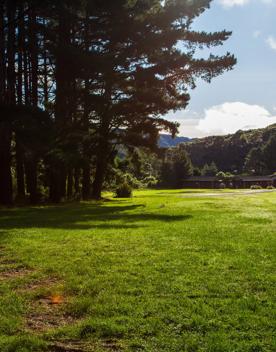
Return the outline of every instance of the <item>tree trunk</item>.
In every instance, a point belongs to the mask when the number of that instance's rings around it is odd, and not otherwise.
[[[66,196],[66,180],[67,176],[65,170],[64,165],[57,165],[56,162],[52,162],[54,163],[51,163],[50,184],[50,198],[51,202],[56,203],[60,203],[62,199]]]
[[[60,201],[60,193],[58,189],[59,185],[58,179],[59,173],[54,170],[55,166],[53,164],[51,165],[50,178],[49,197],[51,202],[55,203],[59,203]]]
[[[8,205],[12,204],[13,200],[12,178],[11,169],[11,148],[12,136],[11,123],[8,121],[2,121],[0,124],[0,195],[0,203],[4,205]],[[7,3],[7,16],[8,26],[7,49],[8,68],[7,69],[7,88],[4,100],[4,102],[14,106],[16,102],[16,85],[15,62],[15,24],[14,19],[16,10],[15,1],[9,0]],[[2,35],[2,42],[3,40],[3,33]],[[1,21],[3,22],[3,16]],[[4,45],[5,43],[5,37],[4,39]],[[5,60],[4,62],[4,68],[5,66]]]
[[[103,184],[105,176],[106,170],[106,166],[107,164],[105,158],[103,157],[98,156],[97,161],[96,167],[96,171],[95,178],[93,184],[93,188],[92,197],[97,200],[99,200],[101,199]]]
[[[20,4],[18,14],[19,18],[18,29],[18,35],[17,66],[17,103],[22,106],[23,100],[23,81],[22,77],[23,73],[23,57],[24,39],[23,35],[24,31],[23,27],[24,27],[23,9],[22,4]]]
[[[24,154],[22,146],[19,139],[17,135],[16,136],[16,169],[17,189],[17,197],[20,199],[24,199],[25,197],[25,183],[24,164]]]
[[[82,190],[82,198],[87,201],[90,197],[90,190],[91,186],[90,177],[90,159],[89,146],[86,141],[83,144],[83,151],[84,165],[83,169]],[[85,78],[84,87],[84,104],[83,123],[84,133],[88,135],[89,133],[89,82],[88,78]],[[88,14],[85,21],[84,40],[85,51],[89,54],[89,42],[88,35],[89,31],[88,22]]]
[[[92,197],[95,199],[101,199],[102,190],[107,168],[108,162],[109,149],[108,138],[108,130],[107,125],[108,127],[108,121],[105,121],[105,122],[102,128],[102,135],[101,139],[99,143],[97,157],[95,178],[93,184],[93,188]]]
[[[5,31],[1,29],[0,34],[0,102],[4,102],[5,101],[6,87],[6,65],[5,48],[6,44]],[[5,14],[4,9],[3,2],[1,2],[0,5],[0,28],[4,28],[5,24],[4,17]]]
[[[29,64],[30,58],[29,60],[29,55],[28,48],[27,50],[28,45],[25,27],[25,23],[21,28],[23,40],[23,68],[24,88],[24,104],[26,105],[30,104],[31,99],[30,96],[30,90],[31,92],[30,85]]]
[[[74,182],[75,180],[74,185],[75,195],[79,195],[80,193],[80,169],[78,168],[76,168],[74,172]]]
[[[31,75],[31,102],[34,107],[38,107],[38,48],[37,27],[37,19],[36,14],[34,9],[33,8],[30,12],[29,21],[29,33],[30,53]]]
[[[88,165],[83,168],[82,189],[82,197],[84,200],[88,200],[90,197],[90,166]]]
[[[30,48],[30,59],[29,63],[30,67],[30,79],[31,93],[30,102],[33,107],[38,107],[38,48],[37,25],[37,18],[36,13],[34,8],[32,8],[29,15],[28,28],[28,40]],[[30,196],[30,201],[33,205],[38,202],[38,191],[37,168],[38,162],[37,158],[33,155],[26,162],[26,172],[27,180]]]
[[[103,113],[102,118],[101,127],[99,133],[100,134],[99,139],[97,151],[96,169],[95,178],[93,184],[93,188],[92,197],[95,199],[101,199],[102,190],[107,168],[110,151],[110,147],[109,143],[110,137],[109,133],[110,123],[110,118],[108,115],[108,111],[109,107],[107,105],[105,113]],[[112,91],[111,84],[107,81],[105,92],[105,97],[111,100],[111,93]]]
[[[44,107],[47,108],[49,100],[48,83],[48,70],[47,57],[47,53],[46,44],[47,46],[46,34],[44,34],[43,41],[44,48],[43,55],[43,91]],[[46,20],[44,20],[43,23],[44,27],[46,27]]]
[[[61,48],[69,48],[71,43],[70,22],[66,15],[62,1],[58,6],[58,42],[56,58],[56,70],[55,74],[56,82],[56,90],[55,113],[56,130],[58,135],[64,134],[64,130],[70,123],[68,116],[70,109],[70,81],[71,83],[70,74],[70,66],[68,63],[68,57]],[[67,175],[66,170],[66,165],[60,161],[59,168],[55,174],[57,178],[55,188],[55,198],[56,202],[60,202],[62,198],[66,196],[66,179]]]
[[[25,164],[26,168],[26,172],[27,180],[28,190],[30,194],[30,200],[31,204],[36,204],[38,201],[37,180],[37,162],[36,158],[32,157],[31,158],[27,160]]]
[[[11,165],[11,130],[7,122],[0,122],[0,142],[1,140],[0,147],[0,204],[8,206],[12,204],[13,200],[12,182]]]
[[[73,174],[72,170],[69,170],[67,180],[67,198],[70,199],[72,198],[73,194]]]
[[[19,4],[19,8],[18,15],[19,19],[18,28],[18,42],[17,65],[17,103],[22,106],[23,102],[23,63],[24,41],[24,27],[23,8],[22,4]],[[17,133],[15,135],[15,141],[16,145],[15,149],[16,155],[16,168],[17,190],[17,197],[20,199],[24,199],[25,195],[25,186],[24,163],[24,153],[23,148],[20,142],[20,139]]]
[[[8,58],[7,79],[7,103],[11,105],[15,105],[16,101],[16,83],[15,60],[15,45],[16,41],[15,28],[15,20],[16,10],[15,1],[9,0],[7,10],[8,30],[7,53]]]

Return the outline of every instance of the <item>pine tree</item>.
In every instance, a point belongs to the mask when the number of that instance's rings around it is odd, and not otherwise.
[[[216,162],[212,162],[209,166],[209,164],[205,164],[204,167],[203,167],[201,172],[202,176],[216,176],[217,172],[218,174],[218,169],[215,163]]]
[[[263,159],[267,168],[267,170],[271,173],[275,173],[276,171],[276,134],[273,134],[268,141],[264,146],[262,151],[263,153]]]
[[[187,91],[189,87],[195,87],[195,78],[200,77],[209,82],[212,78],[233,67],[235,63],[234,57],[228,54],[222,57],[211,56],[207,59],[198,59],[194,57],[196,47],[221,45],[231,34],[225,31],[213,33],[199,33],[191,30],[191,24],[194,18],[201,14],[209,5],[210,1],[166,1],[164,5],[159,1],[138,1],[134,3],[124,0],[114,2],[108,1],[100,4],[96,1],[96,8],[91,9],[93,16],[90,24],[93,29],[91,39],[91,59],[93,59],[97,75],[97,80],[91,82],[90,90],[91,112],[91,123],[96,131],[97,149],[97,156],[95,176],[93,187],[93,194],[94,198],[100,198],[106,168],[115,143],[120,144],[143,144],[153,147],[157,141],[158,131],[165,129],[173,133],[177,131],[177,126],[164,120],[159,117],[171,110],[183,109],[187,106],[189,99]],[[179,49],[181,41],[183,49]]]
[[[185,108],[189,101],[188,88],[195,88],[195,81],[198,76],[208,81],[234,66],[236,60],[229,53],[222,57],[210,56],[207,60],[194,57],[196,48],[206,46],[210,47],[222,44],[232,33],[224,31],[215,33],[195,32],[191,29],[193,20],[209,7],[210,0],[170,0],[166,1],[154,0],[110,0],[48,1],[30,0],[20,1],[4,0],[0,4],[0,107],[1,111],[0,122],[0,203],[7,204],[13,200],[12,177],[12,168],[16,169],[17,193],[23,198],[27,190],[33,203],[38,200],[38,164],[43,163],[44,175],[51,200],[58,202],[64,197],[82,192],[83,198],[89,198],[91,191],[91,182],[93,178],[93,197],[100,198],[107,169],[113,160],[119,145],[145,147],[156,151],[159,132],[164,129],[175,135],[178,125],[161,118],[169,111]],[[53,124],[46,132],[40,131],[46,121]],[[48,141],[44,149],[36,136]],[[43,108],[48,112],[47,119],[39,108]],[[32,122],[34,135],[31,139]]]

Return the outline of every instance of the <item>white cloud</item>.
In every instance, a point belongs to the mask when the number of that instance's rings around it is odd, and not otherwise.
[[[235,6],[242,6],[247,4],[251,1],[249,0],[218,0],[219,3],[224,7],[229,8]]]
[[[260,2],[269,5],[275,5],[276,1],[274,0],[238,0],[217,0],[219,4],[226,8],[230,8],[236,6],[242,6],[246,5],[250,3],[256,2]]]
[[[223,135],[237,132],[239,130],[245,130],[259,128],[263,128],[275,123],[276,123],[276,115],[272,115],[268,110],[261,106],[257,105],[252,105],[241,102],[226,102],[220,105],[213,106],[205,110],[202,114],[187,110],[170,113],[164,117],[170,120],[180,122],[179,135],[195,138],[216,135]]]
[[[276,38],[272,37],[274,36],[269,36],[267,39],[267,43],[270,47],[271,49],[276,50]]]
[[[240,102],[233,102],[231,103],[226,103],[216,106],[214,106],[206,110],[204,118],[200,120],[196,128],[205,135],[224,134],[234,133],[239,130],[245,130],[257,128],[264,128],[271,124],[276,123],[276,116],[272,116],[268,110],[258,105],[251,105]]]

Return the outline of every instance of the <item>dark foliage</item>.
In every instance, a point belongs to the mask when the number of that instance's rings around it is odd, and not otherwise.
[[[164,160],[161,167],[161,172],[160,179],[161,185],[168,187],[177,188],[181,188],[185,179],[193,174],[193,167],[190,159],[186,151],[180,145],[179,147],[168,149],[165,155]]]
[[[0,2],[0,104],[4,107],[1,112],[0,131],[1,142],[0,153],[0,204],[12,204],[15,194],[23,200],[28,193],[33,204],[39,200],[39,188],[54,202],[59,202],[63,199],[101,197],[102,190],[120,147],[143,147],[156,152],[160,131],[168,131],[173,137],[177,132],[178,124],[166,120],[161,117],[170,111],[186,108],[189,100],[188,88],[195,88],[196,78],[202,78],[208,82],[225,71],[232,69],[237,60],[230,54],[201,59],[195,54],[197,48],[220,46],[232,33],[225,31],[210,33],[193,31],[192,22],[210,6],[210,0],[182,1],[141,0],[135,1],[124,0],[112,1],[85,0],[45,1],[31,0],[17,1],[5,0]]]
[[[123,182],[116,190],[116,197],[119,198],[130,198],[132,195],[132,189],[130,185],[126,182]]]
[[[233,174],[250,173],[260,175],[275,172],[276,168],[275,161],[275,146],[273,141],[276,134],[276,125],[272,125],[264,129],[244,131],[239,131],[235,134],[224,136],[216,136],[203,138],[194,140],[188,143],[184,143],[183,146],[190,156],[194,166],[201,169],[206,176],[206,163],[208,166],[207,171],[213,162],[217,169],[221,171],[235,173]],[[264,149],[266,155],[264,155]],[[215,168],[213,174],[215,174]]]

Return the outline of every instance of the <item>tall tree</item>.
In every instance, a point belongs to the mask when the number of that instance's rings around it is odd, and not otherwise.
[[[261,147],[255,147],[251,149],[246,158],[244,168],[248,173],[256,175],[263,175],[267,173],[267,168],[265,164],[264,155],[263,151]]]
[[[19,18],[18,22],[17,51],[17,101],[18,105],[23,105],[23,95],[24,91],[23,86],[23,65],[24,43],[25,24],[24,17],[24,6],[21,2],[18,7],[18,18]],[[25,184],[24,161],[24,156],[23,147],[20,143],[18,136],[15,133],[16,153],[16,170],[17,190],[17,194],[18,198],[23,199],[25,198]]]
[[[91,22],[91,53],[97,74],[97,80],[92,81],[90,89],[91,113],[91,122],[96,131],[97,149],[96,169],[93,187],[93,194],[94,198],[100,198],[107,165],[115,143],[127,144],[148,142],[149,146],[155,144],[157,140],[158,130],[165,129],[175,133],[177,127],[159,117],[169,111],[185,108],[189,102],[188,87],[195,88],[195,78],[200,77],[209,82],[212,78],[233,67],[235,60],[230,54],[220,57],[211,55],[208,59],[197,59],[194,54],[197,47],[221,45],[232,33],[224,31],[215,33],[195,32],[191,29],[192,20],[201,14],[205,9],[209,7],[210,1],[142,1],[131,2],[124,0],[115,1],[93,2]]]
[[[5,37],[5,28],[7,28],[7,68],[4,60],[4,70],[6,66],[7,77],[6,78],[6,89],[3,104],[5,103],[14,106],[16,103],[16,84],[15,61],[15,39],[16,34],[15,27],[16,5],[16,1],[8,0],[6,6],[6,23],[1,29],[4,33],[4,39]],[[0,200],[1,204],[11,204],[13,200],[12,178],[11,169],[11,152],[12,132],[10,124],[8,120],[1,120],[0,127],[0,138],[1,142],[0,147]],[[3,11],[4,15],[5,11]]]
[[[274,134],[273,134],[263,148],[263,158],[268,171],[271,173],[275,173],[276,171],[276,133]]]
[[[27,187],[32,201],[36,202],[38,185],[37,164],[42,161],[47,174],[50,199],[57,202],[67,195],[71,198],[74,187],[77,194],[82,190],[82,198],[88,198],[92,190],[93,197],[100,198],[107,169],[113,160],[119,145],[134,147],[141,146],[155,150],[157,146],[158,135],[161,130],[167,130],[173,134],[177,133],[177,124],[161,119],[169,111],[185,108],[189,101],[188,89],[195,87],[195,81],[198,76],[208,81],[234,66],[235,58],[229,54],[221,57],[211,56],[207,59],[199,59],[194,55],[198,47],[221,45],[230,36],[231,32],[199,33],[192,30],[192,21],[210,6],[210,0],[135,0],[82,0],[74,1],[2,0],[0,19],[0,100],[7,114],[13,106],[18,115],[16,125],[7,117],[1,118],[0,133],[1,140],[0,153],[0,203],[12,202],[12,167],[16,169],[17,191],[23,196]],[[43,136],[37,130],[45,126],[32,119],[34,113],[40,106],[47,110],[55,127],[48,130],[47,146],[43,149],[36,138],[26,138],[31,130],[30,126],[19,130],[18,124],[33,120],[37,135]],[[26,109],[15,109],[23,104]]]
[[[180,188],[182,187],[185,179],[193,174],[193,167],[189,156],[183,147],[181,145],[175,148],[168,149],[165,154],[161,170],[161,184],[167,187]]]

